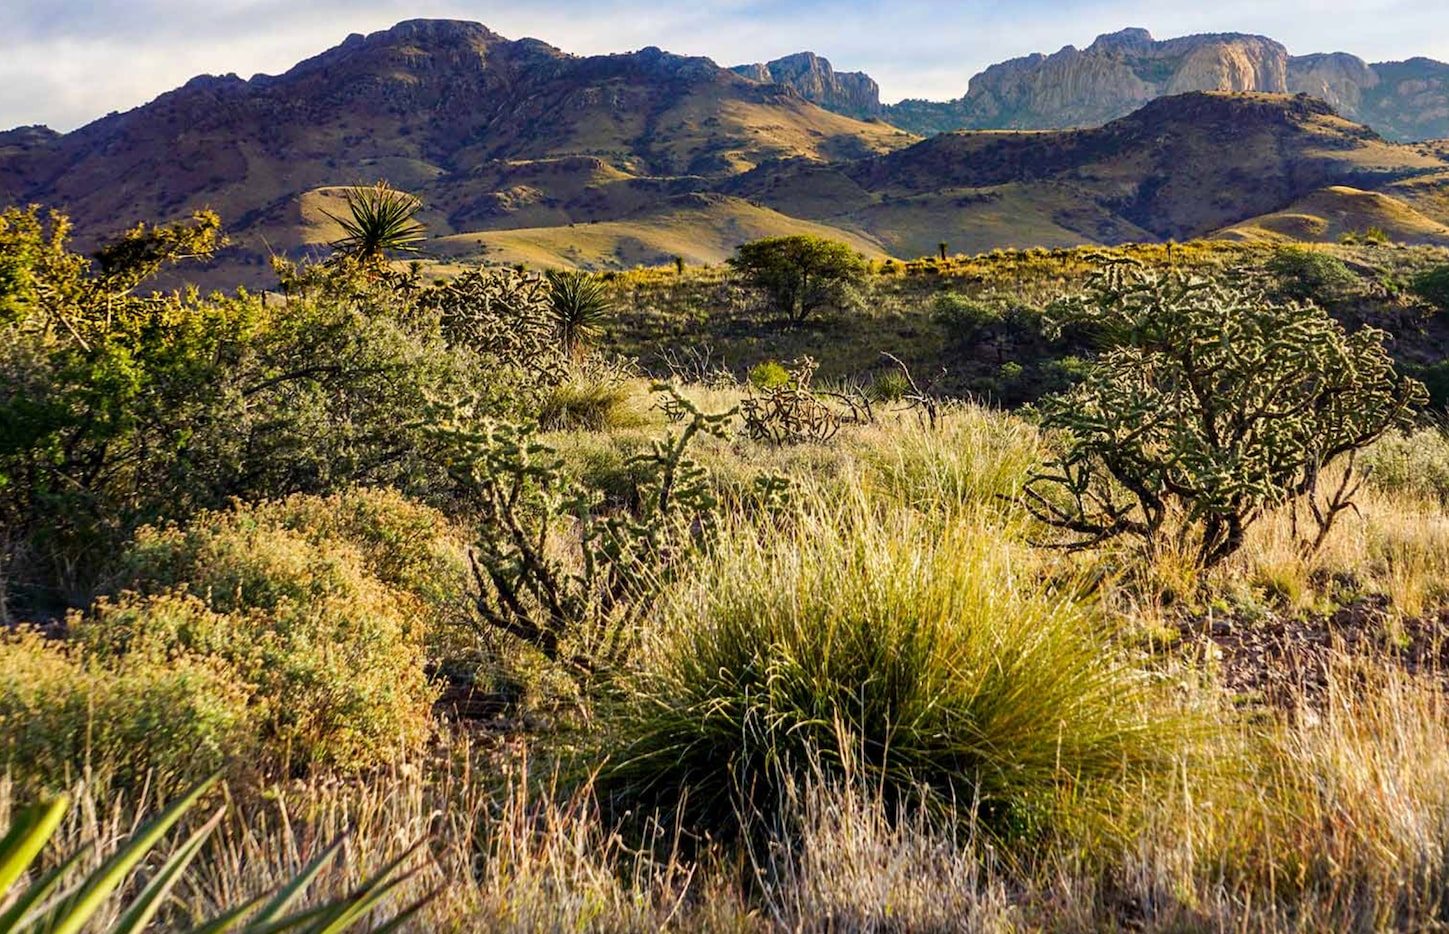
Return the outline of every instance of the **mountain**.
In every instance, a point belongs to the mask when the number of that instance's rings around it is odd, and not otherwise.
[[[1230,91],[1307,94],[1324,100],[1349,119],[1372,126],[1388,138],[1407,141],[1449,137],[1449,65],[1420,57],[1406,62],[1371,64],[1346,53],[1291,56],[1283,45],[1266,37],[1238,34],[1209,34],[1157,41],[1144,29],[1128,29],[1100,37],[1084,50],[1069,46],[1051,55],[1036,54],[993,65],[971,79],[965,97],[949,102],[908,100],[882,108],[881,118],[923,136],[958,129],[1055,129],[1099,125],[1125,115],[1155,98],[1195,91]],[[802,87],[801,94],[830,108],[834,104]]]
[[[912,138],[889,126],[862,123],[819,108],[785,86],[760,84],[701,58],[685,58],[650,48],[627,54],[578,58],[534,39],[509,40],[475,23],[417,19],[365,37],[358,35],[276,77],[202,76],[128,113],[114,114],[61,137],[32,129],[0,135],[0,203],[44,202],[69,212],[82,235],[119,229],[141,218],[172,218],[206,206],[220,211],[243,248],[258,265],[268,248],[295,249],[307,241],[306,193],[383,178],[425,197],[429,228],[442,236],[468,230],[593,221],[610,217],[777,159],[837,160],[866,156],[908,144]]]
[[[268,252],[302,254],[335,240],[345,187],[384,178],[422,198],[426,255],[443,263],[486,261],[600,269],[671,261],[719,262],[747,239],[808,232],[843,239],[868,256],[908,258],[934,252],[940,241],[959,251],[1225,236],[1311,239],[1353,230],[1361,220],[1419,242],[1449,243],[1449,144],[1398,145],[1305,95],[1198,92],[1151,98],[1146,78],[1130,86],[1150,99],[1127,115],[1090,130],[950,132],[924,141],[877,120],[859,120],[823,109],[801,95],[858,91],[861,104],[877,99],[817,58],[794,56],[741,72],[651,48],[627,54],[578,57],[533,39],[509,40],[476,23],[419,20],[348,40],[278,76],[203,76],[138,108],[61,135],[34,126],[0,133],[0,203],[42,202],[72,215],[82,247],[144,219],[165,221],[208,206],[220,212],[235,242],[202,284],[269,284]],[[1147,35],[1131,33],[1097,43],[1139,63],[1161,53],[1163,87],[1213,74],[1245,86],[1291,80],[1277,46],[1245,36],[1232,39],[1232,52],[1164,51]],[[1031,68],[1014,66],[1018,78],[997,80],[1000,115],[1046,98]],[[1053,112],[1089,117],[1079,100],[1105,93],[1115,71],[1059,89]],[[1311,71],[1326,89],[1359,88],[1351,61],[1324,59]]]
[[[869,235],[895,256],[927,256],[942,241],[955,250],[975,252],[1001,247],[1060,246],[1192,239],[1286,208],[1316,192],[1336,186],[1383,193],[1384,198],[1442,224],[1449,215],[1449,148],[1392,144],[1371,130],[1341,118],[1326,103],[1302,96],[1198,92],[1156,99],[1130,115],[1097,128],[1049,132],[962,132],[939,135],[904,150],[844,165],[797,165],[792,171],[756,170],[729,184],[729,191],[786,214]],[[1442,236],[1426,235],[1421,242],[1449,243]]]
[[[835,72],[829,61],[809,52],[802,52],[765,63],[735,66],[733,71],[760,83],[787,86],[806,99],[831,111],[862,119],[881,116],[882,110],[879,85],[866,74],[857,72]]]

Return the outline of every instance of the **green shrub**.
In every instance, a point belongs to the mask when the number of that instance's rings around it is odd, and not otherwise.
[[[1389,493],[1410,495],[1449,504],[1449,434],[1442,425],[1410,431],[1389,433],[1364,450],[1360,459],[1371,486]]]
[[[1340,259],[1326,252],[1307,248],[1289,247],[1278,250],[1267,265],[1268,273],[1276,279],[1277,290],[1283,297],[1314,302],[1326,306],[1332,305],[1358,284],[1358,279]]]
[[[790,370],[777,361],[770,360],[759,363],[750,369],[747,375],[747,380],[750,385],[759,390],[764,391],[780,388],[788,385],[792,378]]]
[[[429,712],[435,693],[424,676],[426,627],[450,603],[461,603],[464,570],[458,557],[434,536],[444,530],[432,514],[407,507],[388,494],[358,494],[354,497],[312,502],[302,499],[200,515],[185,526],[141,529],[123,560],[133,591],[102,602],[73,624],[74,637],[100,664],[116,667],[178,655],[195,655],[225,666],[236,684],[246,687],[267,761],[298,770],[314,765],[356,770],[384,763],[418,746],[430,732]],[[177,606],[198,608],[194,613],[177,612]]]
[[[864,259],[846,244],[811,235],[795,235],[767,238],[742,244],[729,262],[752,285],[765,293],[776,310],[793,323],[803,322],[813,313],[826,308],[847,309],[859,303],[859,291],[865,284],[867,268]]]
[[[1412,281],[1410,290],[1442,311],[1449,310],[1449,263],[1421,272]]]
[[[948,341],[959,346],[967,346],[975,342],[987,327],[1002,322],[1004,315],[999,306],[950,292],[943,292],[936,296],[932,305],[932,318],[944,331]]]
[[[1062,795],[1103,796],[1118,778],[1139,779],[1171,757],[1171,717],[1149,708],[1147,680],[1121,662],[1080,608],[1063,599],[1029,589],[979,527],[922,521],[900,511],[880,520],[856,510],[831,508],[773,535],[746,527],[720,546],[702,573],[671,603],[662,634],[615,723],[617,745],[599,779],[605,799],[640,814],[678,811],[690,829],[725,831],[776,815],[793,784],[818,770],[839,777],[847,763],[866,787],[880,788],[895,801],[909,800],[923,787],[934,800],[974,809],[986,826],[1005,835],[1046,827]]]
[[[0,634],[0,769],[31,792],[59,790],[88,773],[105,785],[137,787],[148,778],[166,787],[177,787],[205,775],[230,760],[245,762],[256,752],[257,723],[249,685],[237,679],[233,670],[221,661],[190,652],[131,658],[119,663],[99,658],[77,646],[31,634]],[[226,625],[194,598],[171,597],[157,602],[151,612],[169,618],[168,627]]]

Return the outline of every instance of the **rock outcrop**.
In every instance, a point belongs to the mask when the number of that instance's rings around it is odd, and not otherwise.
[[[830,110],[861,119],[879,116],[882,111],[879,88],[876,82],[867,75],[859,72],[836,72],[829,61],[809,51],[787,56],[770,62],[735,66],[733,71],[756,82],[782,85],[793,90],[809,101]]]
[[[1266,37],[1237,34],[1197,35],[1157,42],[1145,29],[1128,29],[1101,37],[1084,50],[1069,46],[1052,55],[1036,54],[993,65],[971,79],[966,96],[950,102],[908,100],[882,108],[882,118],[913,133],[928,134],[961,129],[1058,129],[1101,125],[1129,113],[1155,98],[1199,91],[1220,91],[1307,94],[1326,102],[1345,117],[1374,127],[1390,139],[1413,141],[1449,137],[1449,65],[1424,58],[1374,65],[1345,52],[1291,56],[1283,45]]]

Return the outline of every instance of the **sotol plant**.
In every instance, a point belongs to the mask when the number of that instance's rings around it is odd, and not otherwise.
[[[1422,384],[1396,375],[1381,331],[1365,327],[1350,335],[1320,308],[1300,303],[1281,304],[1233,287],[1175,274],[1161,277],[1129,262],[1112,262],[1098,275],[1088,296],[1059,303],[1048,312],[1051,326],[1080,325],[1098,330],[1109,346],[1074,389],[1043,401],[1043,426],[1063,434],[1061,456],[1033,474],[1026,488],[1026,502],[1038,519],[1075,535],[1071,545],[1085,547],[1123,534],[1141,539],[1151,552],[1171,535],[1204,566],[1216,565],[1242,546],[1248,528],[1270,508],[1290,504],[1307,510],[1316,529],[1301,541],[1308,552],[1318,548],[1359,487],[1353,461],[1358,450],[1409,419],[1414,407],[1427,399]]]

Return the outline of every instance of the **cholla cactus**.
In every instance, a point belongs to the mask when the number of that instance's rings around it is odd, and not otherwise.
[[[1137,536],[1154,550],[1169,533],[1195,552],[1201,566],[1216,565],[1242,546],[1247,529],[1268,509],[1289,504],[1306,507],[1317,529],[1302,545],[1315,551],[1358,488],[1354,452],[1406,421],[1427,396],[1421,383],[1396,375],[1381,331],[1365,327],[1351,335],[1322,310],[1309,304],[1271,302],[1261,295],[1180,274],[1156,275],[1134,263],[1115,261],[1100,272],[1088,297],[1060,302],[1048,311],[1048,327],[1085,326],[1101,332],[1109,346],[1078,387],[1043,402],[1044,426],[1064,433],[1063,454],[1029,478],[1026,502],[1039,519],[1075,534],[1072,546],[1085,547],[1119,535]]]

